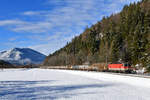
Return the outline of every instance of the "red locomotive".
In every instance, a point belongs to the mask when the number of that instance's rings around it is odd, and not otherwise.
[[[125,72],[131,72],[133,69],[130,64],[122,63],[120,64],[108,64],[108,70],[111,71]]]

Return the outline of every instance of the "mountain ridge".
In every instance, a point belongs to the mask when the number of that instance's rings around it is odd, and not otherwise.
[[[28,48],[12,48],[12,49],[5,51],[0,52],[0,60],[3,60],[8,62],[12,64],[21,65],[36,64],[40,64],[42,63],[46,56],[43,54],[32,49]]]

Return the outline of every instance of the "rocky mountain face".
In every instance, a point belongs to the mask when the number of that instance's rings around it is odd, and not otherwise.
[[[6,51],[0,52],[0,60],[2,60],[8,62],[12,64],[18,65],[22,65],[35,64],[41,64],[44,60],[46,56],[36,51],[29,48],[13,48],[13,49]]]

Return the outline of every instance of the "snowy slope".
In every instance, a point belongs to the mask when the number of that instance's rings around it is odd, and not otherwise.
[[[0,53],[0,60],[8,61],[9,62],[13,64],[22,64],[20,65],[27,64],[38,64],[42,63],[45,58],[45,55],[42,54],[38,52],[28,48],[14,48],[12,49],[7,51],[1,52]]]
[[[149,100],[150,96],[150,88],[148,85],[144,86],[146,83],[150,83],[150,79],[147,79],[132,77],[132,81],[126,80],[126,77],[122,77],[119,75],[114,75],[102,73],[86,72],[74,71],[70,71],[42,69],[32,69],[28,70],[24,69],[5,69],[0,71],[0,100]],[[140,85],[134,81],[137,81],[138,79],[141,84],[143,81],[143,85]],[[135,82],[133,86],[133,81]],[[142,81],[141,83],[141,79],[143,79]]]

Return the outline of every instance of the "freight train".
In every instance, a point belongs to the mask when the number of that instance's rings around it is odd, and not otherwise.
[[[70,69],[81,70],[95,71],[106,72],[115,72],[130,73],[135,73],[135,68],[131,67],[131,65],[127,63],[121,63],[111,64],[99,63],[95,63],[97,64],[93,64],[89,66],[87,66],[83,68],[83,65],[73,66],[70,67]]]
[[[101,63],[95,63],[97,64],[87,65],[77,65],[63,66],[49,66],[48,68],[48,66],[45,68],[56,69],[60,69],[75,70],[79,70],[88,71],[92,71],[107,72],[115,72],[130,73],[135,73],[135,68],[131,67],[131,65],[127,63],[118,63],[114,64],[110,63],[111,64]]]

